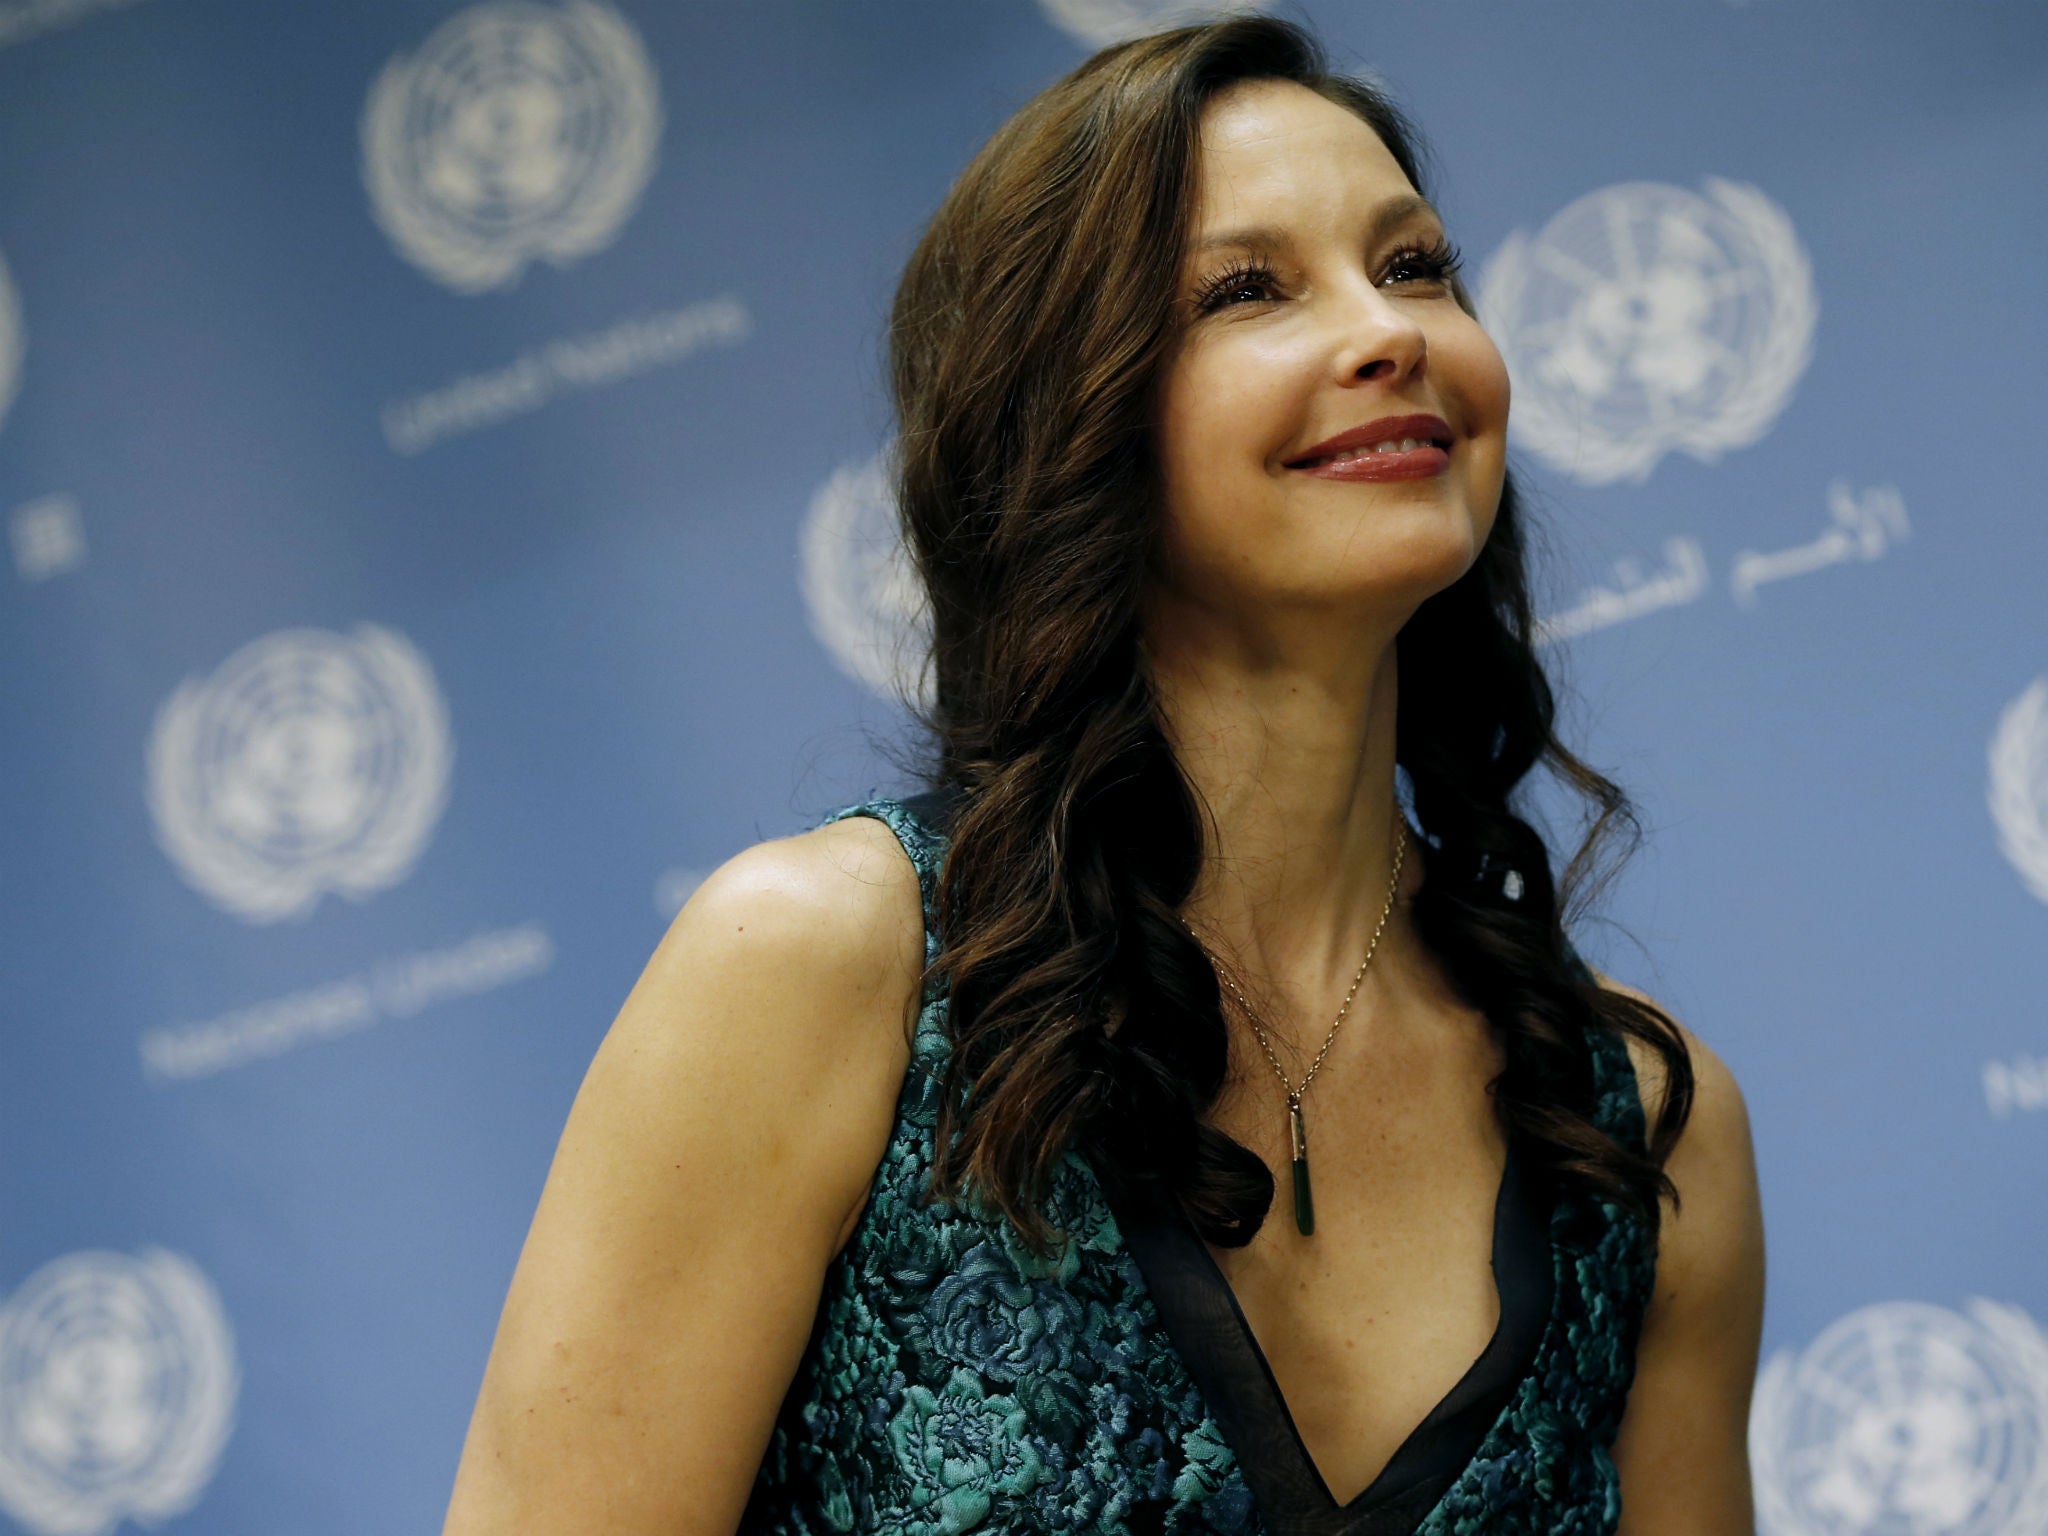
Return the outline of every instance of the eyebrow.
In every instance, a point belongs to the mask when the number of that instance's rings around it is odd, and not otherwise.
[[[1261,225],[1223,231],[1207,236],[1196,245],[1191,254],[1199,255],[1214,249],[1232,247],[1257,250],[1278,248],[1290,244],[1290,237],[1281,229]],[[1427,198],[1412,193],[1396,196],[1381,204],[1372,217],[1368,237],[1369,242],[1378,240],[1394,227],[1418,213],[1426,212],[1443,224],[1442,215]]]

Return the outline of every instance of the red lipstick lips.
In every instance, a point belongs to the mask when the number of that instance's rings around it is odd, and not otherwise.
[[[1323,478],[1343,480],[1381,480],[1423,478],[1442,473],[1448,466],[1453,435],[1447,423],[1438,416],[1422,414],[1382,418],[1348,430],[1314,446],[1307,454],[1287,462],[1287,467]],[[1412,451],[1367,452],[1351,458],[1332,461],[1330,456],[1353,449],[1371,449],[1374,444],[1408,438],[1427,440]]]

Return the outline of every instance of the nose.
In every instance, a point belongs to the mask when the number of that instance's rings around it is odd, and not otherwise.
[[[1355,286],[1348,288],[1341,299],[1332,299],[1332,325],[1335,342],[1332,360],[1334,376],[1343,383],[1365,380],[1393,383],[1421,377],[1426,370],[1427,336],[1417,317],[1361,276]]]

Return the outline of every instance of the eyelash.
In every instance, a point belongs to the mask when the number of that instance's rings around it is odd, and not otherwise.
[[[1440,237],[1430,244],[1403,246],[1389,258],[1390,266],[1409,261],[1421,266],[1431,281],[1446,281],[1463,266],[1463,257],[1458,248],[1445,237]],[[1277,278],[1269,266],[1260,261],[1247,261],[1232,268],[1206,284],[1196,298],[1196,309],[1203,314],[1223,306],[1224,296],[1238,288],[1253,283],[1276,285]]]

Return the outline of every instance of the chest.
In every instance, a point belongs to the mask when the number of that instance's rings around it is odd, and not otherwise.
[[[1360,1056],[1360,1068],[1332,1076],[1328,1060],[1302,1101],[1315,1216],[1312,1235],[1298,1232],[1292,1202],[1292,1151],[1284,1091],[1262,1051],[1233,1051],[1234,1077],[1208,1119],[1264,1159],[1275,1180],[1275,1206],[1253,1241],[1241,1249],[1210,1248],[1263,1355],[1303,1443],[1337,1503],[1348,1503],[1368,1485],[1486,1349],[1501,1316],[1492,1266],[1496,1208],[1506,1156],[1505,1137],[1485,1088],[1500,1066],[1498,1046],[1482,1017],[1458,1015],[1406,1036],[1417,1043]]]

